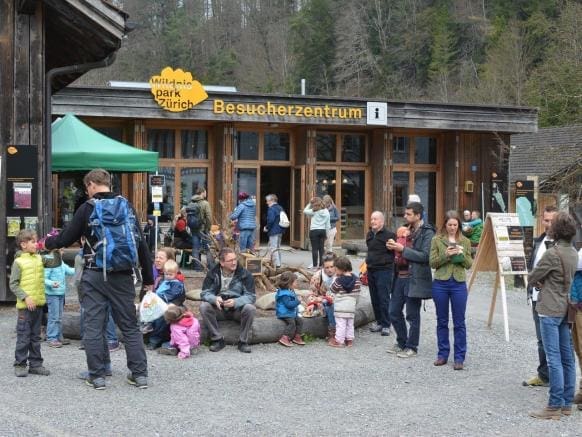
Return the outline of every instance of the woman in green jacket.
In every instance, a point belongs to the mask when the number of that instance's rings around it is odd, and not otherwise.
[[[448,211],[445,217],[444,224],[439,234],[434,237],[431,244],[430,263],[431,268],[436,269],[432,289],[432,296],[435,303],[437,322],[437,332],[438,354],[434,366],[441,366],[447,363],[450,351],[449,334],[449,302],[451,307],[454,329],[454,370],[463,370],[466,351],[466,335],[465,316],[468,293],[467,291],[465,270],[470,268],[472,263],[471,252],[471,242],[461,234],[461,221],[457,211]]]

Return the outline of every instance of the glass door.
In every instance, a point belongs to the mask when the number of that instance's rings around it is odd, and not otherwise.
[[[290,245],[297,248],[300,247],[304,237],[304,217],[302,212],[306,202],[304,194],[305,180],[305,166],[298,166],[293,169],[292,178],[291,208],[289,212],[289,216],[291,224],[290,241]]]

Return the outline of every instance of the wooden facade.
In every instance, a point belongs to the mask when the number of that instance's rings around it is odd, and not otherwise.
[[[343,216],[338,234],[339,240],[362,239],[372,211],[379,210],[386,214],[390,226],[397,226],[407,195],[414,191],[419,192],[433,222],[440,227],[445,212],[450,209],[481,209],[482,197],[488,211],[492,174],[507,175],[507,145],[511,133],[537,131],[537,111],[531,108],[387,101],[387,117],[383,125],[367,124],[368,100],[313,96],[292,96],[210,92],[207,100],[184,112],[170,113],[158,107],[149,90],[136,88],[83,88],[65,88],[53,97],[53,114],[74,113],[92,126],[103,128],[117,126],[124,131],[123,140],[140,148],[160,151],[160,168],[173,168],[174,185],[167,188],[172,197],[171,213],[175,214],[189,198],[177,173],[186,168],[204,169],[215,220],[219,222],[234,208],[242,174],[250,175],[257,197],[258,220],[262,228],[265,209],[261,197],[277,188],[292,222],[289,241],[293,246],[304,247],[308,226],[300,212],[311,196],[333,191]],[[119,188],[131,197],[145,220],[148,193],[143,175],[133,175]],[[183,146],[187,133],[194,130],[206,132],[208,153],[205,159],[185,158]],[[266,150],[267,139],[275,135],[288,137],[288,157],[271,161]],[[239,150],[248,133],[255,141],[252,152]],[[162,134],[172,136],[171,145],[167,142],[157,144],[153,137]],[[347,117],[332,117],[320,110],[316,117],[314,108],[327,108],[327,113],[343,114]],[[292,111],[299,107],[304,111],[300,116]],[[225,112],[226,104],[232,104],[230,113]],[[237,156],[248,152],[253,156]]]

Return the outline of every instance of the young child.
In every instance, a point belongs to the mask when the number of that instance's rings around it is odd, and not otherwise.
[[[278,283],[278,289],[276,293],[276,314],[277,318],[283,320],[286,325],[284,335],[279,339],[279,343],[287,347],[291,347],[294,343],[298,345],[306,345],[301,337],[302,325],[303,320],[298,314],[298,307],[301,303],[293,290],[296,286],[297,276],[292,272],[286,271],[281,274]]]
[[[195,318],[191,312],[184,307],[170,304],[164,314],[164,319],[170,326],[170,338],[169,347],[160,349],[160,353],[168,355],[177,355],[179,359],[185,359],[190,357],[192,350],[200,346],[200,326],[199,321]]]
[[[359,295],[361,286],[359,278],[352,273],[352,266],[350,260],[346,257],[342,256],[337,258],[335,263],[336,271],[336,278],[332,284],[331,290],[334,295],[334,315],[336,322],[336,332],[335,337],[329,340],[328,345],[334,347],[352,346],[354,338],[354,322],[357,299]]]
[[[44,272],[45,293],[48,310],[47,339],[49,347],[58,348],[63,347],[62,336],[62,328],[61,324],[65,298],[65,294],[67,289],[66,276],[74,276],[75,270],[64,263],[62,259],[62,249],[56,249],[51,251],[43,257],[45,267]]]
[[[19,232],[16,238],[16,245],[20,250],[16,255],[12,265],[9,285],[11,290],[17,298],[16,306],[18,310],[17,321],[17,338],[15,352],[15,376],[20,377],[26,377],[29,373],[46,376],[51,373],[43,366],[43,360],[41,354],[41,347],[40,330],[43,313],[43,308],[46,302],[44,282],[44,270],[42,258],[37,253],[37,235],[33,230],[24,229]]]

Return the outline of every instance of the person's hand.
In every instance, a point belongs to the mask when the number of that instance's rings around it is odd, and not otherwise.
[[[458,252],[458,250],[456,246],[448,246],[446,252],[447,257],[451,257],[457,254]]]
[[[226,308],[234,308],[235,302],[235,300],[233,299],[229,299],[223,302],[223,306]]]
[[[221,296],[217,296],[216,299],[216,305],[218,309],[222,309],[222,307],[224,302]]]
[[[53,288],[59,288],[59,282],[55,281],[54,281],[52,285]]]
[[[36,309],[36,305],[32,297],[31,296],[27,296],[25,299],[25,303],[28,309],[28,310],[33,311]]]
[[[389,239],[386,243],[386,245],[387,249],[399,252],[402,252],[404,248],[405,247],[401,244],[396,242],[392,239]]]

